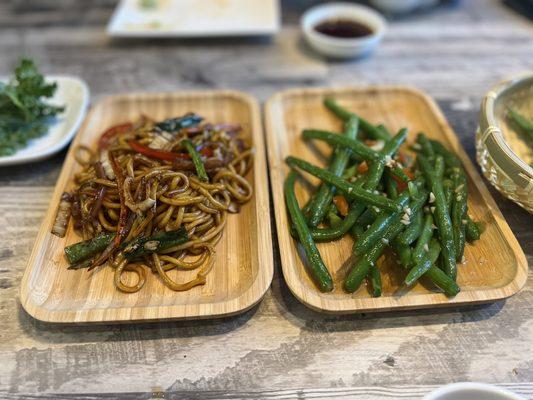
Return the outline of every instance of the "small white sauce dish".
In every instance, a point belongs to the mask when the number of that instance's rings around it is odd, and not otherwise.
[[[373,9],[359,4],[339,2],[328,3],[312,7],[303,14],[300,21],[300,25],[307,43],[317,52],[327,57],[342,59],[349,59],[361,57],[368,55],[376,48],[386,31],[386,22],[382,15]],[[315,29],[317,25],[328,20],[353,20],[369,27],[373,32],[369,35],[356,38],[342,38],[330,36],[319,32]]]
[[[51,123],[48,132],[41,137],[31,140],[26,147],[9,156],[0,157],[0,167],[4,166],[22,164],[42,160],[49,157],[63,149],[71,140],[80,126],[84,118],[89,101],[89,90],[85,82],[79,78],[68,76],[45,76],[47,82],[57,82],[57,89],[54,95],[49,101],[53,105],[65,106],[65,110]]]
[[[526,400],[525,398],[502,388],[492,385],[482,383],[470,382],[460,382],[458,383],[449,384],[438,389],[425,396],[423,400]]]

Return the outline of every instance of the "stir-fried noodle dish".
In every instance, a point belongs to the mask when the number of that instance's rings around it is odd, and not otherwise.
[[[206,124],[198,114],[189,113],[180,117],[157,122],[143,115],[135,122],[114,126],[103,133],[99,139],[97,152],[82,145],[75,149],[75,158],[83,167],[75,176],[72,189],[62,195],[52,233],[64,238],[71,218],[73,228],[84,240],[64,248],[70,269],[92,269],[102,266],[114,268],[114,284],[121,292],[138,292],[146,282],[148,271],[152,271],[166,287],[176,291],[183,291],[204,284],[214,262],[216,244],[222,236],[228,213],[238,213],[242,204],[252,197],[252,187],[245,177],[252,166],[253,149],[242,137],[240,124]],[[197,270],[195,279],[179,282],[167,274],[171,270]],[[132,284],[122,277],[125,270],[137,274],[136,282]]]

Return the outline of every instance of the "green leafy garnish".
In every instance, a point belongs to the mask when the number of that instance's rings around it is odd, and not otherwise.
[[[7,156],[26,146],[29,140],[42,136],[48,131],[49,124],[58,113],[62,112],[65,108],[47,104],[44,99],[52,97],[57,87],[56,83],[48,84],[40,73],[32,60],[22,59],[15,71],[14,77],[7,83],[0,82],[0,156]]]
[[[523,137],[529,140],[533,140],[533,120],[529,120],[524,116],[520,114],[514,110],[509,108],[508,110],[508,114],[515,128],[519,133],[523,135]]]

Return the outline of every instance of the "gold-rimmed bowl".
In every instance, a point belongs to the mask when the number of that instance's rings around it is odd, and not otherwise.
[[[477,160],[484,175],[494,187],[507,197],[531,213],[533,213],[533,154],[533,148],[515,127],[508,117],[508,110],[512,108],[529,119],[533,119],[533,71],[496,84],[485,96],[482,102],[476,139]]]

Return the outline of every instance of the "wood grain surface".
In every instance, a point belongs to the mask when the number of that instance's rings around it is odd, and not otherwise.
[[[284,277],[292,293],[302,302],[315,310],[341,314],[368,311],[386,311],[394,309],[426,308],[456,304],[480,303],[509,297],[522,288],[527,278],[527,263],[523,252],[470,160],[458,143],[457,137],[434,102],[422,92],[403,86],[370,86],[336,89],[322,88],[286,90],[274,95],[267,101],[265,111],[265,124],[268,141],[268,156],[279,246]],[[303,262],[295,240],[291,237],[283,189],[285,178],[289,170],[284,160],[291,155],[321,166],[331,157],[331,147],[318,141],[307,142],[302,139],[301,132],[309,128],[337,132],[342,132],[342,123],[322,103],[326,97],[334,98],[343,107],[376,124],[384,124],[392,133],[406,127],[409,132],[406,144],[412,144],[418,132],[424,132],[430,138],[438,140],[456,153],[463,163],[468,178],[469,200],[469,214],[483,223],[486,228],[480,241],[465,247],[465,261],[459,264],[457,281],[462,291],[456,296],[450,299],[422,280],[409,289],[402,284],[406,274],[404,268],[399,268],[394,257],[382,257],[378,265],[382,275],[383,292],[381,297],[374,298],[364,284],[352,295],[346,293],[341,286],[353,263],[350,258],[353,241],[347,234],[340,240],[316,244],[333,278],[335,289],[329,293],[321,293],[312,281]],[[303,173],[304,178],[296,187],[296,194],[300,204],[305,204],[320,180]]]
[[[522,291],[509,299],[481,306],[349,316],[328,316],[311,311],[291,295],[282,278],[278,248],[273,245],[274,281],[262,302],[245,313],[228,319],[144,324],[71,327],[37,322],[21,309],[18,293],[21,277],[48,206],[65,156],[64,152],[49,160],[25,166],[0,169],[0,399],[150,399],[152,387],[168,393],[166,398],[255,399],[319,398],[368,399],[397,398],[418,399],[441,384],[458,381],[483,381],[504,386],[533,399],[533,273]],[[0,75],[8,74],[23,54],[33,56],[45,72],[79,75],[89,83],[93,105],[107,95],[137,91],[172,91],[194,89],[232,88],[249,92],[263,101],[277,91],[296,86],[337,86],[392,83],[414,86],[436,98],[471,160],[474,160],[474,139],[480,100],[495,82],[533,67],[533,29],[530,22],[507,9],[499,0],[462,0],[457,7],[441,7],[436,10],[390,21],[388,33],[373,57],[348,63],[329,62],[313,55],[300,40],[297,25],[301,12],[316,0],[283,0],[283,29],[277,37],[269,39],[163,40],[111,41],[105,35],[105,26],[117,0],[6,0],[0,3]],[[533,263],[533,217],[489,188],[527,257],[530,267]]]
[[[263,183],[268,180],[259,106],[256,100],[241,92],[220,90],[158,94],[134,94],[110,96],[93,107],[71,146],[55,188],[46,216],[38,233],[21,285],[20,295],[23,308],[39,321],[61,323],[112,322],[206,318],[234,315],[250,308],[260,300],[270,285],[273,273],[272,258],[272,243],[269,225],[263,227],[259,221],[270,220],[268,186]],[[228,215],[221,240],[216,245],[212,271],[208,274],[206,284],[181,292],[175,292],[165,287],[155,275],[148,274],[147,282],[140,291],[130,294],[118,291],[113,282],[112,268],[102,268],[89,275],[84,271],[70,271],[64,255],[64,247],[82,240],[71,227],[63,239],[51,234],[61,194],[73,188],[74,175],[82,169],[74,157],[78,145],[94,149],[100,134],[110,127],[128,121],[134,121],[144,114],[157,121],[195,111],[211,123],[240,123],[243,129],[242,136],[254,147],[253,167],[246,177],[252,184],[253,198],[243,206],[238,214]],[[176,282],[194,279],[197,271],[190,270],[171,276]]]

